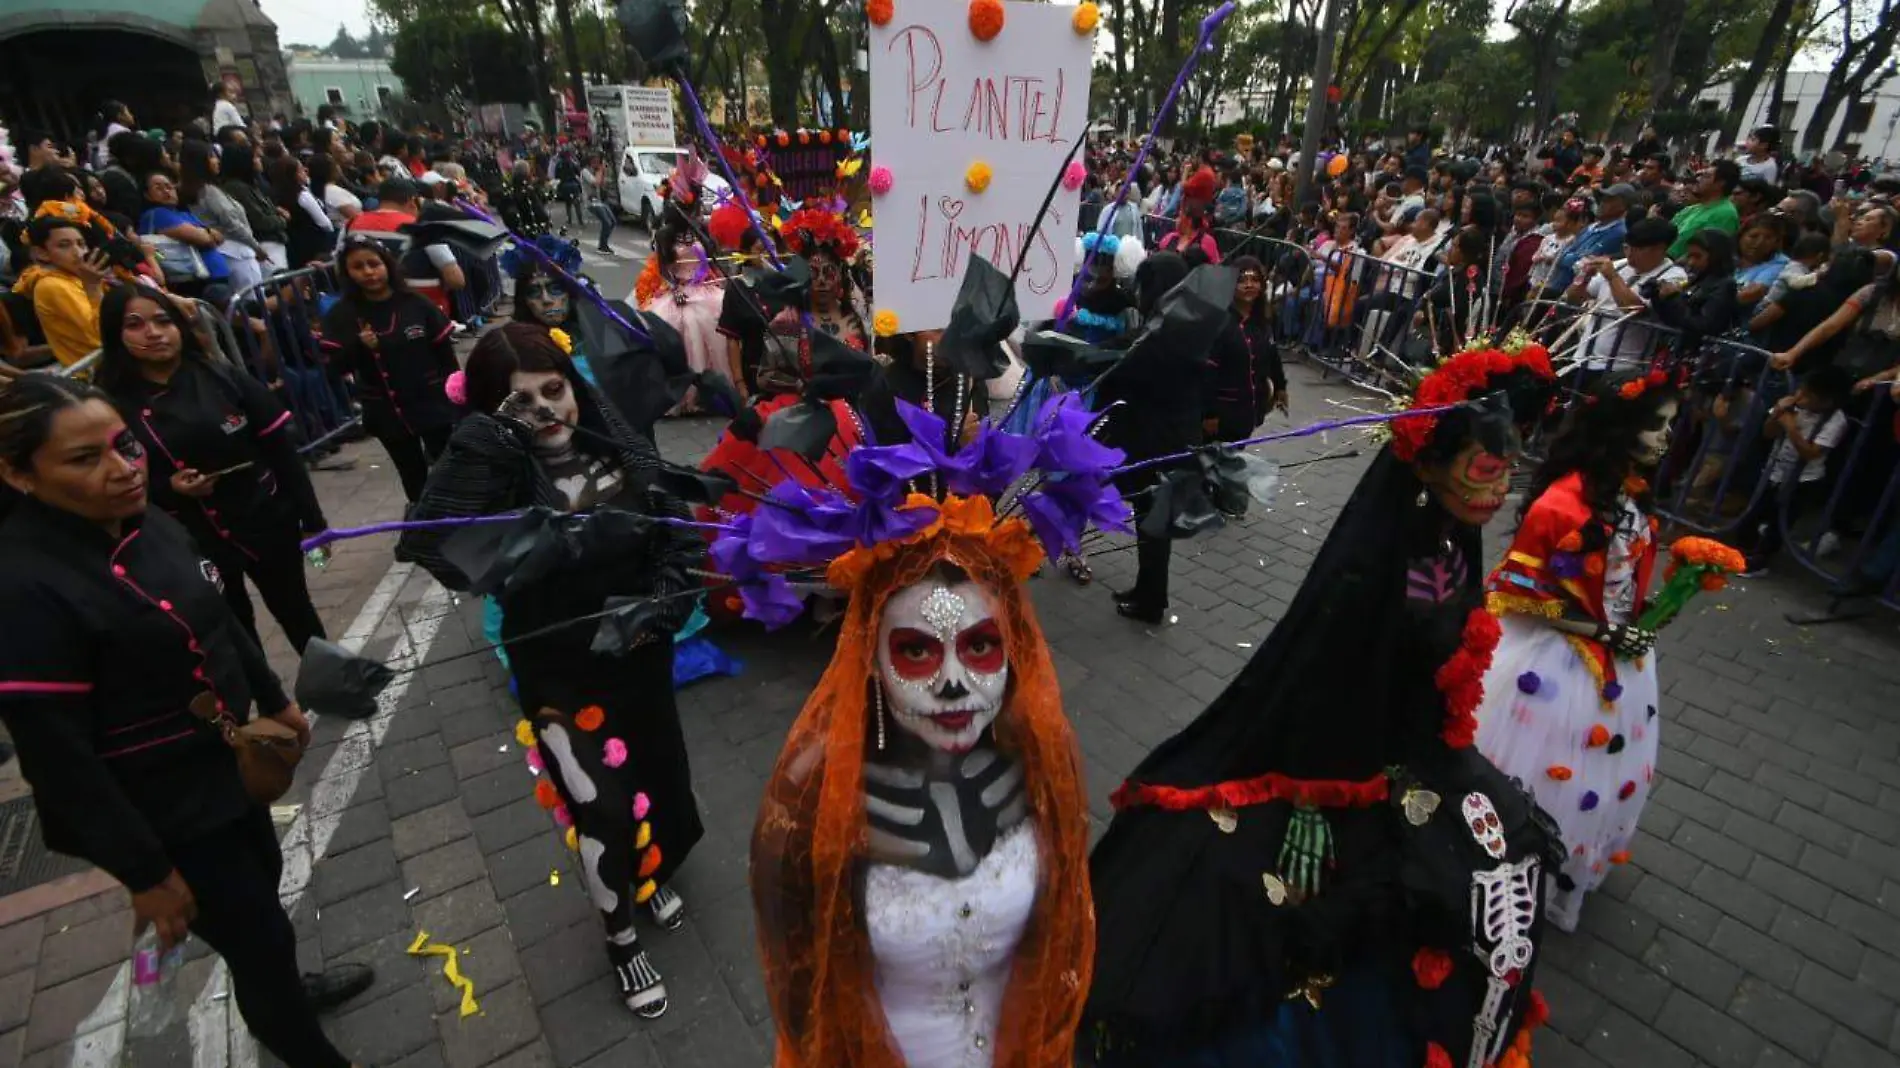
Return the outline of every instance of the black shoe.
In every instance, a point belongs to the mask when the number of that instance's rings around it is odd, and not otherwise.
[[[1125,618],[1131,619],[1150,625],[1159,625],[1164,622],[1166,615],[1165,609],[1147,610],[1131,601],[1116,600],[1116,612]]]
[[[314,1008],[320,1011],[341,1005],[368,991],[375,981],[375,972],[370,966],[359,964],[339,964],[319,973],[307,973],[302,976],[305,995]]]

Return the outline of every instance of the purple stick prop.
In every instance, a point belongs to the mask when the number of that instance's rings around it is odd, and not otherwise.
[[[1181,68],[1156,115],[1149,131],[1115,198],[1098,224],[1097,232],[1108,233],[1119,208],[1125,204],[1142,165],[1158,137],[1160,128],[1172,111],[1186,81],[1198,65],[1201,56],[1209,49],[1213,37],[1221,25],[1237,8],[1235,0],[1228,1],[1202,19],[1195,46]],[[1056,324],[1058,330],[1065,328],[1074,311],[1086,272],[1078,269],[1064,309]]]
[[[721,149],[721,141],[717,138],[689,79],[682,73],[676,72],[675,76],[699,134],[716,160],[722,174],[729,183],[734,195],[745,210],[754,232],[760,237],[763,249],[775,268],[783,270],[783,264],[777,255],[770,236]]]
[[[543,271],[559,279],[573,292],[592,303],[606,318],[648,344],[652,343],[651,336],[646,330],[623,317],[593,288],[582,283],[553,261],[535,242],[503,226],[515,242],[516,247],[536,261]],[[473,217],[493,225],[503,225],[491,215],[470,201],[457,198],[456,205]]]
[[[1287,431],[1277,432],[1231,443],[1227,445],[1236,449],[1252,445],[1311,436],[1332,430],[1393,422],[1400,419],[1437,415],[1472,406],[1472,401],[1407,410],[1399,412],[1365,415],[1330,421],[1324,421]],[[1160,465],[1192,457],[1200,450],[1193,449],[1143,460],[1114,469],[1110,474],[1120,474]]]
[[[382,533],[434,529],[455,529],[464,527],[509,522],[520,518],[526,512],[511,512],[480,516],[451,517],[431,520],[392,521],[351,528],[335,528],[324,530],[300,542],[300,550],[306,553],[339,541],[350,540]],[[727,524],[705,523],[668,516],[652,517],[661,523],[684,528],[730,532],[733,528]]]

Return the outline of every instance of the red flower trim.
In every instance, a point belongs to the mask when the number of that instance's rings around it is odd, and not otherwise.
[[[1530,993],[1528,1003],[1524,1014],[1523,1023],[1526,1028],[1534,1029],[1545,1025],[1549,1018],[1550,1012],[1548,1003],[1541,991],[1534,989]]]
[[[859,236],[840,216],[823,210],[807,208],[794,213],[782,223],[780,229],[787,246],[796,254],[807,255],[815,248],[826,246],[841,260],[849,261],[855,257],[859,248]]]
[[[1466,748],[1473,744],[1477,729],[1475,712],[1483,697],[1483,681],[1501,637],[1501,629],[1495,617],[1482,607],[1471,610],[1464,628],[1462,645],[1436,670],[1434,682],[1446,700],[1446,721],[1440,737],[1452,748]]]
[[[1441,364],[1421,381],[1410,407],[1422,408],[1462,402],[1484,388],[1492,377],[1505,375],[1521,367],[1547,379],[1554,378],[1547,349],[1531,343],[1513,355],[1494,348],[1459,352]],[[1431,440],[1436,426],[1436,417],[1418,416],[1392,421],[1393,451],[1402,460],[1412,462]]]
[[[1143,805],[1149,805],[1171,811],[1185,811],[1227,808],[1235,809],[1278,801],[1288,801],[1301,806],[1324,808],[1365,808],[1385,801],[1389,795],[1389,782],[1383,773],[1361,782],[1295,779],[1273,771],[1254,778],[1229,781],[1196,788],[1182,788],[1125,782],[1111,794],[1111,804],[1118,810]]]

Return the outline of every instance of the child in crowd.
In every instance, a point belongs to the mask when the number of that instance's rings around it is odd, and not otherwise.
[[[46,215],[35,218],[26,231],[34,265],[22,273],[14,292],[31,298],[42,332],[61,366],[70,366],[101,347],[97,315],[110,269],[105,252],[90,250],[82,224],[57,215]]]
[[[1853,384],[1845,371],[1829,365],[1804,376],[1795,393],[1778,401],[1768,416],[1762,436],[1776,442],[1768,462],[1768,488],[1741,524],[1741,536],[1754,542],[1746,549],[1750,576],[1764,573],[1768,562],[1783,545],[1782,509],[1785,502],[1787,528],[1792,528],[1804,513],[1824,500],[1828,454],[1846,438],[1849,421],[1839,409]]]

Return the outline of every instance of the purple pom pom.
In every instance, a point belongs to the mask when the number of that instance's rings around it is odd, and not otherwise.
[[[1599,795],[1594,791],[1588,791],[1582,797],[1580,803],[1580,809],[1587,812],[1592,811],[1599,805]]]
[[[1603,686],[1602,693],[1604,699],[1611,701],[1615,701],[1619,699],[1623,692],[1623,688],[1619,682],[1612,680]]]
[[[1518,676],[1516,681],[1517,687],[1521,693],[1528,695],[1537,693],[1541,685],[1541,680],[1537,673],[1530,671],[1526,671]]]

